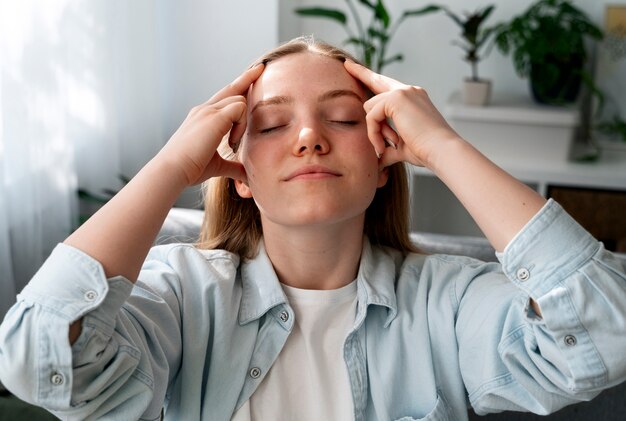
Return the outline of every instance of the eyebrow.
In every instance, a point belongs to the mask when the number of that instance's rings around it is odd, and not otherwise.
[[[294,101],[292,97],[282,96],[275,96],[267,99],[258,101],[250,112],[253,113],[260,107],[272,105],[287,104],[291,103]]]
[[[363,103],[363,99],[355,92],[351,90],[337,89],[339,90],[333,90],[326,92],[318,97],[318,101],[322,102],[341,97],[346,96],[352,97]],[[250,113],[254,113],[258,108],[266,106],[274,105],[289,104],[294,102],[294,98],[289,96],[275,96],[267,99],[258,101],[252,109]]]
[[[325,101],[336,98],[346,96],[354,97],[361,102],[363,102],[363,98],[353,91],[349,90],[337,89],[339,90],[335,90],[329,91],[321,95],[318,99],[319,102]]]

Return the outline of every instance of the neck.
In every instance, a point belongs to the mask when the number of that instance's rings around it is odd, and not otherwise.
[[[281,283],[297,288],[308,289],[335,289],[345,286],[354,280],[357,276],[362,248],[364,218],[360,217],[352,220],[322,227],[312,226],[299,228],[279,226],[263,220],[263,231],[265,248]]]

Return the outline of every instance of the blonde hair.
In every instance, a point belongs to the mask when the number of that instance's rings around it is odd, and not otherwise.
[[[240,197],[236,191],[234,180],[224,177],[217,177],[209,180],[203,187],[205,211],[199,242],[195,246],[202,249],[224,249],[237,254],[244,258],[253,258],[258,253],[258,245],[262,235],[262,230],[260,213],[253,199]],[[416,251],[409,239],[409,197],[407,175],[403,162],[390,165],[387,183],[376,191],[374,199],[366,211],[364,227],[364,233],[372,244],[392,247],[405,253]],[[266,64],[292,54],[307,52],[318,54],[336,59],[342,62],[348,59],[359,62],[348,53],[322,41],[316,40],[311,36],[296,38],[266,53],[252,64],[262,63]],[[226,159],[237,159],[236,154],[227,146],[227,142],[222,142],[219,151]]]

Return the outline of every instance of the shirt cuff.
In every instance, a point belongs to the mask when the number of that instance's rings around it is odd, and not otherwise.
[[[112,326],[115,316],[132,291],[133,284],[126,279],[120,276],[107,280],[102,266],[99,262],[83,252],[71,246],[61,243],[56,246],[50,256],[19,295],[17,299],[37,304],[53,312],[71,322],[76,320],[97,308],[104,310],[97,312],[102,316],[111,320],[102,320]]]
[[[558,203],[550,199],[544,206],[524,227],[510,242],[502,253],[495,253],[502,264],[502,269],[509,279],[532,298],[537,299],[558,286],[561,282],[593,257],[599,247],[598,241],[592,236],[570,216],[563,209]]]

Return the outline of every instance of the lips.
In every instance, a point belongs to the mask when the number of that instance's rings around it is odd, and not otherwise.
[[[339,177],[342,175],[338,172],[323,166],[315,165],[311,165],[302,167],[291,173],[286,177],[285,177],[284,181],[290,181],[296,179],[316,179],[334,177]]]

